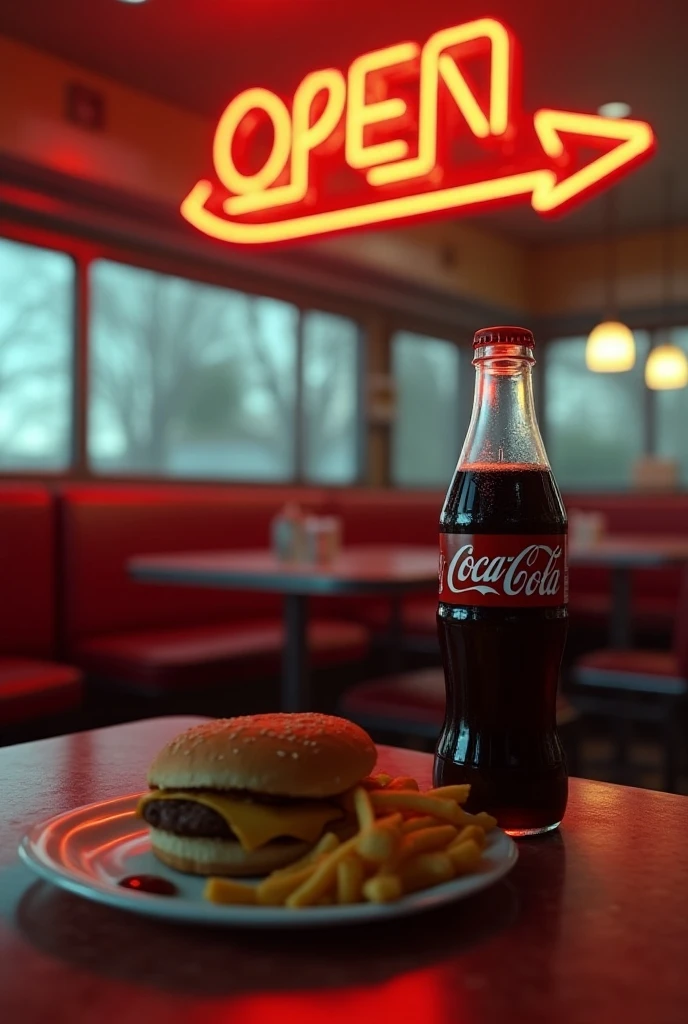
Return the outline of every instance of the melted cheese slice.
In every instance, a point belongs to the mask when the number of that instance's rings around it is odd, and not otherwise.
[[[145,806],[153,800],[181,800],[195,802],[207,807],[219,814],[236,836],[243,849],[249,852],[258,848],[279,837],[287,837],[314,843],[322,836],[325,825],[344,816],[343,810],[335,805],[315,800],[284,805],[273,805],[234,798],[210,792],[174,790],[155,790],[141,798],[136,813],[141,816]]]

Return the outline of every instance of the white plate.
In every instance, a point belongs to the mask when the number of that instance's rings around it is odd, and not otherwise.
[[[229,906],[210,904],[202,898],[204,879],[175,872],[157,860],[152,853],[148,831],[134,813],[140,795],[135,794],[81,807],[35,825],[20,843],[19,853],[23,861],[41,877],[91,900],[150,916],[183,922],[257,928],[325,926],[397,917],[433,908],[468,897],[500,880],[515,865],[518,855],[516,844],[499,829],[490,834],[481,869],[476,873],[387,904],[366,903],[344,906],[324,906],[298,910],[279,907]],[[169,879],[179,889],[176,897],[163,897],[126,889],[118,885],[119,880],[131,874],[152,874]]]

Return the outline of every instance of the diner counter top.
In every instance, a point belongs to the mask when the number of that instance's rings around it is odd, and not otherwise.
[[[546,838],[520,841],[520,860],[511,874],[490,890],[449,907],[389,923],[305,932],[246,932],[165,924],[93,904],[36,879],[17,859],[16,847],[29,824],[87,802],[145,789],[146,768],[160,745],[198,719],[162,718],[0,749],[2,808],[0,819],[0,1018],[4,1024],[80,1024],[92,1021],[137,1024],[190,1022],[208,1024],[326,1024],[398,1022],[477,1024],[496,1022],[590,1024],[621,1018],[625,1024],[684,1024],[688,1005],[688,798],[574,779],[562,831]],[[430,784],[430,755],[381,747],[379,767]]]

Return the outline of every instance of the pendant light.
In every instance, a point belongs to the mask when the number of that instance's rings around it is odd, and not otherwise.
[[[688,358],[681,348],[671,343],[667,343],[653,347],[650,352],[645,366],[645,381],[648,388],[655,390],[667,390],[678,389],[688,386]]]
[[[587,340],[585,357],[587,369],[596,372],[624,372],[632,369],[635,364],[636,352],[634,335],[628,326],[618,320],[616,297],[616,279],[617,275],[616,258],[616,241],[614,235],[614,196],[611,190],[606,195],[605,280],[605,300],[606,312],[605,319],[592,330]]]
[[[654,344],[649,353],[645,368],[645,380],[647,387],[653,390],[673,390],[688,386],[688,358],[682,348],[669,342]],[[668,178],[665,189],[666,213],[662,245],[662,303],[664,311],[668,314],[673,295],[675,274],[674,231],[671,219],[671,182]]]

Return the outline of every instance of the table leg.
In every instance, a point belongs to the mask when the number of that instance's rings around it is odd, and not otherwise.
[[[284,598],[284,646],[281,687],[281,710],[285,712],[306,711],[309,705],[308,682],[308,655],[307,634],[308,600],[305,595],[295,594],[286,594]]]
[[[631,647],[631,584],[630,571],[625,567],[612,567],[611,582],[611,589],[612,603],[609,630],[609,642],[611,647],[617,649]]]
[[[403,619],[402,596],[394,593],[390,602],[390,616],[386,639],[388,645],[385,660],[387,669],[392,673],[398,673],[402,670],[403,664],[402,650],[403,646]]]

